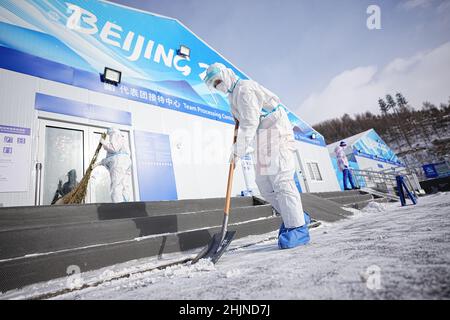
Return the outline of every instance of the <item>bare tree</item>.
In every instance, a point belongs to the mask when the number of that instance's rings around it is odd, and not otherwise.
[[[386,103],[383,99],[379,98],[378,101],[379,106],[381,111],[383,114],[387,114],[388,108]]]
[[[397,92],[396,95],[397,105],[399,105],[401,107],[405,107],[408,103],[403,95],[399,92]]]
[[[400,131],[408,145],[411,150],[413,148],[411,143],[406,132],[405,131],[399,114],[396,108],[397,105],[393,98],[390,94],[387,94],[386,97],[387,104],[388,108],[389,111],[389,109],[393,110],[394,113],[397,119],[397,125]]]
[[[423,107],[431,116],[432,117],[427,117],[428,121],[427,121],[430,125],[432,129],[440,140],[441,136],[437,127],[437,122],[439,118],[439,109],[433,104],[429,102],[425,102],[423,103]]]

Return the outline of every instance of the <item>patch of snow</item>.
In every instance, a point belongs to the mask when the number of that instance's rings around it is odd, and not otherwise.
[[[200,259],[197,263],[193,264],[181,265],[177,265],[169,267],[164,270],[164,277],[170,278],[182,276],[186,277],[193,277],[196,273],[205,271],[207,272],[216,270],[214,263],[208,259]]]
[[[372,201],[373,202],[369,202],[367,206],[362,209],[363,212],[372,213],[380,212],[384,212],[388,209],[387,208],[386,204]]]
[[[233,269],[231,270],[230,270],[224,273],[223,276],[226,278],[230,278],[239,276],[242,273],[240,269]]]

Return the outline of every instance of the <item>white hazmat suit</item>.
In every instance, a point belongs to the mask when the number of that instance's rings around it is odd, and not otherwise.
[[[305,225],[305,218],[300,196],[294,180],[295,164],[293,156],[294,140],[293,130],[285,109],[281,104],[279,98],[267,89],[252,80],[240,80],[231,69],[219,63],[214,63],[208,68],[205,83],[210,87],[227,94],[231,107],[231,111],[235,119],[239,121],[239,126],[236,144],[233,147],[234,156],[240,158],[251,152],[256,151],[254,155],[256,159],[255,169],[256,177],[255,181],[262,196],[281,214],[285,228],[295,228]]]
[[[106,157],[99,162],[98,165],[102,165],[106,167],[110,173],[111,183],[111,198],[114,203],[130,201],[131,193],[131,188],[130,184],[131,178],[131,164],[130,153],[127,141],[122,135],[119,129],[115,128],[110,128],[107,132],[108,140],[101,139],[102,146],[107,152]]]

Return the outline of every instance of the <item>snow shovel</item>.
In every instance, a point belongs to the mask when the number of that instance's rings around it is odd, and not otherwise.
[[[235,165],[234,156],[230,162],[227,186],[225,206],[224,211],[224,215],[221,232],[215,234],[209,244],[192,260],[191,265],[197,262],[201,259],[210,259],[212,263],[216,263],[230,244],[236,232],[237,231],[228,231],[227,229],[230,206],[233,176]],[[234,131],[234,135],[233,144],[236,143],[239,123],[236,119],[236,122]]]

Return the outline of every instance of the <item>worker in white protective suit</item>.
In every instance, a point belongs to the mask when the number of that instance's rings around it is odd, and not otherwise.
[[[127,141],[118,128],[110,128],[107,132],[107,139],[101,139],[100,142],[107,153],[106,157],[99,162],[95,167],[102,165],[106,167],[110,173],[111,185],[111,198],[114,203],[130,201],[131,195],[131,164],[130,153]]]
[[[283,220],[279,233],[278,244],[280,248],[289,248],[308,243],[310,239],[308,229],[310,218],[303,210],[300,196],[294,180],[295,164],[293,155],[294,145],[294,139],[293,130],[285,108],[276,95],[254,81],[239,79],[232,70],[219,63],[214,63],[207,69],[204,81],[210,89],[219,91],[228,96],[232,114],[239,123],[237,142],[233,145],[232,156],[235,160],[241,158],[250,153],[255,159],[255,181],[262,196],[280,213]]]

